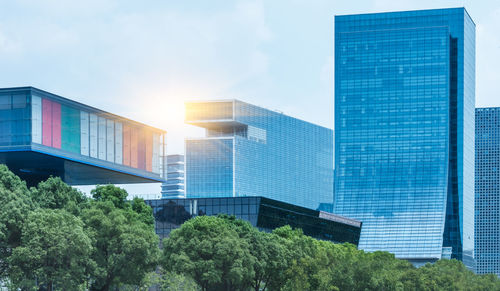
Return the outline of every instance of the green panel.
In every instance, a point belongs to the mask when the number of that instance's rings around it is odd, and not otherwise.
[[[80,111],[76,109],[67,106],[61,105],[61,149],[80,154]]]

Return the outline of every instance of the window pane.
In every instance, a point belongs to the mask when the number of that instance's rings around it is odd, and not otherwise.
[[[0,96],[0,110],[11,109],[11,99],[10,95],[7,96],[3,95],[5,96]]]

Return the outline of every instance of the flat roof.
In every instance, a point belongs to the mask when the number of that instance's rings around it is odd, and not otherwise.
[[[162,133],[166,133],[166,131],[128,118],[118,115],[87,105],[50,92],[46,91],[30,86],[26,86],[24,87],[18,87],[0,88],[0,93],[6,93],[18,91],[31,91],[33,95],[39,94],[44,96],[42,97],[46,97],[54,99],[68,105],[79,108],[81,110],[86,110],[101,114],[109,117],[115,119],[126,121],[133,124],[143,127],[147,127],[153,130],[158,131]]]

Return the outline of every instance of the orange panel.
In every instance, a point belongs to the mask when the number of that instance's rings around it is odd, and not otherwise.
[[[147,132],[145,136],[146,138],[146,170],[150,172],[152,172],[152,165],[153,147],[153,136],[151,132]]]
[[[131,132],[130,134],[131,138],[130,147],[130,166],[136,168],[138,168],[138,130],[135,128],[131,128]]]

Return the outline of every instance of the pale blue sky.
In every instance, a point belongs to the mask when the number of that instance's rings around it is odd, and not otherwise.
[[[0,87],[33,86],[164,129],[168,131],[169,153],[183,152],[183,137],[201,135],[200,130],[183,124],[183,102],[192,99],[207,99],[236,98],[272,109],[328,127],[333,128],[333,15],[388,11],[454,7],[466,7],[477,25],[476,106],[500,106],[500,98],[497,87],[500,81],[500,1],[390,0],[329,0],[244,0],[236,1],[198,0],[143,1],[103,0],[69,1],[47,0],[0,0]]]

